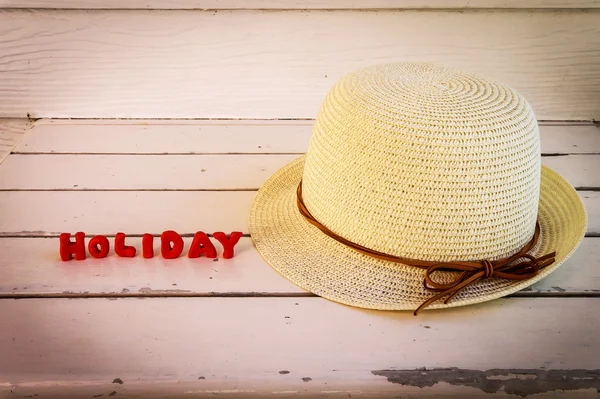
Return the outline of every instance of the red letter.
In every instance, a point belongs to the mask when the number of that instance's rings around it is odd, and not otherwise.
[[[143,257],[147,259],[152,257],[154,256],[153,245],[153,236],[147,233],[143,235],[142,240],[142,247]]]
[[[212,236],[216,239],[221,243],[224,249],[223,258],[228,259],[234,257],[234,247],[237,243],[242,235],[242,232],[232,232],[229,238],[222,232],[215,232]]]
[[[216,258],[217,254],[216,250],[212,243],[208,237],[204,232],[197,232],[194,236],[194,238],[191,244],[188,254],[188,258],[197,258],[203,254],[208,258]]]
[[[116,234],[115,241],[115,252],[118,256],[123,257],[134,257],[136,253],[136,248],[132,246],[126,246],[125,241],[126,235],[120,232]]]
[[[76,240],[74,243],[70,239],[71,234],[67,233],[62,233],[59,238],[60,242],[60,256],[63,261],[68,261],[72,259],[72,254],[75,254],[75,260],[82,260],[86,259],[85,244],[85,233],[81,232],[77,232],[75,235]]]
[[[161,238],[161,253],[164,259],[173,259],[179,257],[183,250],[183,240],[179,234],[174,231],[170,230],[162,233]],[[170,246],[172,242],[173,246]]]
[[[101,235],[97,235],[90,240],[88,244],[88,250],[91,256],[95,258],[105,258],[109,251],[110,245],[108,240],[105,236]]]

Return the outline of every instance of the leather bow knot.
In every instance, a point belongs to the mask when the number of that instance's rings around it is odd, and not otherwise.
[[[494,261],[486,260],[475,262],[442,262],[433,264],[427,268],[424,280],[424,286],[428,291],[439,292],[416,308],[415,315],[423,308],[440,299],[446,297],[444,303],[446,304],[462,290],[473,283],[490,278],[498,278],[512,280],[525,280],[535,276],[541,269],[555,262],[555,251],[537,258],[527,253],[535,244],[540,234],[540,226],[537,222],[533,239],[517,253],[509,257]],[[454,272],[460,272],[450,283],[437,282],[432,278],[435,271]]]

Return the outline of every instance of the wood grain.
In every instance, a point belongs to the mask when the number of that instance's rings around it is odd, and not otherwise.
[[[599,0],[577,0],[573,1],[561,0],[324,0],[181,0],[177,1],[171,0],[61,0],[56,1],[46,0],[1,0],[0,8],[8,8],[93,9],[404,9],[427,9],[432,8],[451,9],[496,8],[502,9],[509,8],[599,8],[600,4]]]
[[[145,233],[160,234],[165,230],[172,229],[184,234],[192,234],[198,231],[237,231],[248,232],[247,222],[250,205],[256,193],[252,191],[233,192],[195,191],[191,192],[179,191],[73,191],[5,191],[0,193],[0,236],[17,236],[38,237],[57,236],[62,232],[71,232],[82,231],[88,234],[114,234],[120,231],[130,234],[141,235]],[[579,191],[580,195],[588,213],[588,235],[600,235],[600,191]]]
[[[187,259],[187,250],[192,238],[184,238],[185,246],[182,256],[174,260],[165,260],[160,255],[160,239],[155,239],[155,258],[143,259],[140,254],[141,237],[127,238],[127,244],[137,247],[138,256],[126,259],[113,255],[114,241],[110,239],[111,251],[105,259],[94,259],[90,257],[84,261],[62,262],[58,256],[59,244],[58,238],[0,238],[0,267],[3,277],[0,281],[0,297],[69,295],[74,296],[149,296],[238,295],[242,296],[269,295],[309,294],[282,277],[265,262],[256,250],[250,238],[243,237],[235,248],[235,256],[230,259],[220,258],[222,250],[219,242],[212,240],[219,254],[219,261],[205,258]],[[556,271],[517,295],[555,294],[560,295],[600,295],[600,238],[585,238],[579,249]]]
[[[281,167],[295,159],[299,155],[186,155],[182,156],[140,155],[38,155],[32,156],[14,155],[7,159],[0,171],[0,189],[75,189],[79,190],[96,189],[146,189],[163,190],[167,189],[220,190],[255,190]],[[596,180],[590,175],[585,175],[587,183],[594,184]],[[585,166],[590,163],[582,161]]]
[[[12,94],[0,97],[0,117],[24,117],[28,112],[34,117],[115,118],[314,118],[326,94],[337,80],[347,73],[372,64],[402,61],[429,61],[465,68],[513,86],[530,101],[538,118],[544,120],[588,120],[600,118],[600,97],[596,88],[600,81],[600,13],[593,11],[464,11],[163,11],[5,10],[0,13],[0,70],[3,75],[0,91]]]
[[[276,171],[300,155],[269,154],[265,155],[112,155],[13,155],[6,160],[0,169],[0,190],[52,190],[56,189],[103,190],[141,189],[146,190],[256,190]],[[600,155],[566,155],[554,157],[542,157],[542,163],[554,169],[577,188],[600,188]]]
[[[108,123],[104,120],[80,120],[72,121],[42,120],[37,122],[25,141],[20,144],[14,153],[23,154],[33,153],[124,154],[235,154],[294,153],[298,154],[306,152],[314,121],[240,120],[215,121],[171,120],[166,121],[154,120],[126,120]],[[585,133],[579,129],[592,126],[574,126],[572,131],[567,129],[564,133],[583,138]],[[597,147],[600,153],[600,142]]]
[[[26,132],[30,126],[28,119],[0,119],[0,165],[19,143],[24,137]]]
[[[141,192],[137,191],[119,192],[70,192],[42,191],[40,192],[0,192],[0,235],[21,236],[56,236],[62,232],[82,231],[88,234],[114,234],[120,231],[130,234],[140,235],[145,233],[160,234],[165,230],[172,229],[182,233],[225,231],[237,231],[248,232],[247,222],[250,205],[256,192]],[[600,199],[592,198],[592,203],[600,203]]]
[[[60,299],[2,300],[0,339],[3,355],[0,359],[0,395],[11,391],[41,394],[57,387],[75,396],[83,390],[94,395],[118,392],[118,396],[128,396],[130,383],[135,392],[143,383],[147,392],[171,388],[163,397],[188,394],[256,397],[260,393],[282,398],[282,391],[303,391],[305,395],[326,397],[338,390],[338,397],[378,397],[380,392],[411,397],[444,393],[444,398],[487,397],[482,384],[474,388],[458,383],[454,386],[435,380],[424,389],[413,385],[388,382],[377,370],[416,370],[418,376],[435,368],[460,368],[469,376],[477,370],[501,369],[489,377],[509,379],[524,369],[567,370],[572,369],[597,370],[600,338],[595,328],[600,322],[600,312],[589,311],[600,306],[600,298],[520,298],[502,299],[479,305],[438,311],[426,311],[417,318],[406,312],[366,311],[337,304],[318,298],[170,298],[166,299]],[[541,376],[532,386],[541,388],[539,397],[555,397],[559,389]],[[567,397],[596,398],[598,393],[584,383],[580,391],[566,391]],[[497,384],[496,397],[509,397]],[[110,384],[117,377],[124,383]]]
[[[13,152],[19,154],[184,154],[292,153],[299,154],[306,152],[314,120],[299,121],[244,120],[212,121],[176,120],[163,121],[157,120],[125,120],[121,121],[91,120],[42,120],[36,122],[29,133]],[[556,124],[540,122],[540,130],[542,153],[547,154],[600,154],[600,128],[592,124]]]
[[[589,178],[593,175],[597,175],[600,170],[600,155],[567,155],[569,156],[546,157],[542,157],[542,163],[547,166],[553,169],[559,173],[574,186],[579,189],[587,189],[600,187],[600,179]]]
[[[560,126],[543,124],[539,126],[540,132],[540,137],[542,152],[546,154],[600,154],[600,127],[593,125],[562,125]]]

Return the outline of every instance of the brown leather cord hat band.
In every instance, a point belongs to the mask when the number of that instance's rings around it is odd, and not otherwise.
[[[310,223],[321,230],[325,234],[339,242],[361,253],[378,259],[426,269],[424,280],[424,286],[427,290],[438,293],[425,301],[413,312],[416,316],[420,310],[445,297],[444,301],[445,305],[464,288],[480,280],[491,278],[499,278],[511,280],[524,280],[534,277],[539,271],[555,262],[555,251],[537,258],[527,253],[535,246],[540,235],[540,224],[536,223],[535,233],[531,240],[518,252],[512,256],[496,260],[438,262],[417,260],[398,257],[373,250],[352,242],[336,234],[313,217],[304,204],[302,196],[302,180],[297,187],[297,204],[300,214]],[[432,278],[435,271],[448,272],[459,272],[456,278],[449,283],[439,283]]]

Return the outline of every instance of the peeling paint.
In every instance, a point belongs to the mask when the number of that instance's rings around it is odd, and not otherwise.
[[[148,287],[145,287],[138,290],[138,292],[145,294],[174,294],[189,293],[193,291],[187,290],[174,289],[160,290],[155,290]]]
[[[489,375],[488,380],[499,380],[504,381],[514,379],[519,379],[523,380],[528,379],[537,379],[537,375],[533,374],[508,374],[506,375],[498,375],[490,376]]]
[[[600,369],[590,370],[581,369],[567,370],[556,369],[552,370],[528,369],[505,369],[475,370],[455,368],[426,369],[422,368],[414,370],[375,370],[371,373],[375,375],[386,377],[389,382],[423,388],[430,387],[442,382],[457,386],[465,386],[477,388],[486,393],[495,393],[500,391],[525,397],[530,395],[554,391],[562,391],[586,389],[596,389],[600,394]]]
[[[199,394],[206,393],[218,395],[219,394],[231,394],[250,393],[254,393],[257,391],[253,390],[252,390],[230,389],[226,389],[228,390],[202,390],[186,391],[185,394]]]
[[[344,391],[336,390],[323,390],[325,391],[321,391],[321,393],[326,394],[345,393],[349,395],[350,398],[351,396],[351,394],[361,394],[364,392],[361,390]]]
[[[25,236],[30,235],[41,235],[54,234],[56,233],[51,233],[41,230],[21,230],[23,231],[16,232],[15,235],[21,235]]]

